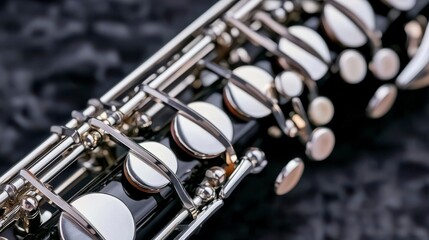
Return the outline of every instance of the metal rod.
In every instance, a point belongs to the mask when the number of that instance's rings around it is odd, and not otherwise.
[[[84,152],[85,148],[82,144],[75,149],[61,161],[56,165],[50,169],[41,177],[40,178],[41,181],[47,183],[49,182],[58,175],[69,166],[73,163],[80,154]]]
[[[249,13],[251,12],[259,6],[265,0],[249,0],[244,4],[240,6],[239,7],[238,9],[234,9],[235,11],[231,13],[231,12],[226,13],[229,14],[230,14],[236,19],[244,20],[245,18],[250,16]]]
[[[207,37],[188,52],[182,56],[179,60],[172,65],[169,69],[173,69],[160,74],[150,85],[157,86],[163,84],[160,88],[165,88],[169,85],[163,83],[168,79],[170,83],[175,80],[184,72],[185,72],[196,64],[190,64],[190,61],[196,62],[209,53],[215,47],[212,43],[211,38]],[[38,172],[46,166],[54,164],[53,160],[58,158],[59,154],[71,147],[74,143],[70,137],[67,137],[47,155],[41,159],[37,161],[35,167],[30,169],[37,177]],[[133,111],[137,110],[138,105],[140,105],[145,95],[144,93],[138,93],[119,109],[125,115],[129,115]],[[9,179],[17,174],[21,168],[17,168],[20,167],[24,168],[28,165],[29,157],[24,164],[17,165],[11,169],[5,179]],[[11,183],[18,190],[22,188],[25,182],[20,178],[15,178]],[[3,190],[0,194],[0,205],[4,204],[10,196]],[[93,112],[95,112],[95,108],[91,106],[84,111],[84,115],[89,116]],[[80,134],[88,130],[88,125],[85,124],[77,130]],[[84,151],[79,148],[78,150],[74,150],[73,154],[78,155]],[[66,126],[69,127],[77,120],[73,120]],[[52,138],[56,137],[59,138],[55,133]]]
[[[218,199],[220,200],[216,200],[209,205],[206,210],[205,210],[198,215],[197,218],[192,221],[187,227],[187,228],[182,231],[175,239],[182,240],[188,239],[191,235],[192,236],[195,231],[205,222],[218,210],[222,207],[224,203],[223,200]]]
[[[214,46],[210,37],[206,37],[198,44],[187,53],[185,54],[169,68],[170,70],[165,72],[153,81],[152,85],[158,86],[164,83],[168,79],[172,81],[176,80],[181,74],[189,69],[196,64],[191,64],[198,61],[209,53],[214,47]],[[73,145],[74,141],[69,137],[65,137],[63,141],[59,145],[52,149],[50,153],[36,162],[35,167],[30,169],[37,176],[38,172],[51,164],[54,164],[53,160],[58,158],[58,156]],[[134,104],[140,104],[140,97],[143,95],[136,95],[133,99],[127,102],[121,110],[122,114],[128,114],[127,111],[135,110],[138,107]],[[10,183],[15,186],[18,190],[22,188],[25,182],[20,178],[16,178]],[[0,194],[0,205],[4,204],[7,200],[9,196],[6,192],[2,191]],[[80,134],[88,130],[88,125],[85,124],[80,128],[78,130]],[[6,174],[16,174],[21,168],[14,167]],[[18,167],[26,166],[28,165],[27,161],[25,164],[22,164]],[[89,115],[90,109],[83,113]],[[162,87],[167,88],[166,84]],[[59,135],[52,135],[55,136],[59,138]],[[8,175],[7,179],[12,178]],[[93,111],[95,111],[94,107]]]
[[[127,116],[133,114],[139,107],[139,105],[141,105],[143,101],[146,97],[146,95],[140,91],[122,106],[120,107],[119,111],[125,116]]]
[[[200,60],[212,51],[215,46],[212,40],[217,36],[200,34],[206,26],[211,23],[223,14],[229,9],[235,9],[228,12],[240,20],[246,18],[263,0],[240,1],[239,5],[237,0],[221,0],[166,45],[109,91],[100,98],[102,102],[107,103],[115,99],[127,91],[133,89],[135,85],[145,77],[148,73],[152,73],[155,77],[146,79],[145,83],[150,83],[153,88],[157,87],[161,90],[166,88],[189,70]],[[36,176],[50,166],[55,165],[46,174],[46,179],[52,178],[61,172],[58,162],[62,160],[61,155],[69,149],[75,144],[69,137],[53,134],[34,150],[17,164],[0,177],[0,182],[5,183],[9,182],[19,192],[25,184],[25,180],[17,175],[21,169],[28,169]],[[159,64],[163,64],[179,52],[183,55],[171,65],[167,66],[166,70],[157,76],[153,72],[157,70]],[[81,122],[76,119],[73,119],[65,125],[68,128],[75,129],[81,134],[88,130],[88,124],[84,124],[80,126]],[[73,150],[70,155],[62,165],[64,166],[71,163],[84,149],[78,147]],[[88,106],[83,112],[83,116],[90,117],[95,115],[99,109],[94,106]],[[142,104],[140,99],[134,99],[134,102],[124,105],[121,111],[128,112],[132,112],[134,104]],[[4,190],[0,192],[0,205],[3,205],[9,198],[8,192]],[[195,40],[191,46],[185,47],[191,38]],[[242,8],[231,8],[234,4],[242,6]],[[186,49],[183,53],[179,50]]]
[[[195,32],[201,31],[209,23],[213,21],[238,1],[230,0],[223,0],[216,4],[184,30],[172,40],[114,87],[101,97],[101,101],[106,103],[114,99],[136,84],[137,81],[141,80],[142,76],[151,70],[153,66],[169,57],[182,48],[188,38],[195,36]],[[169,85],[164,83],[166,79],[175,79],[189,69],[192,65],[189,61],[197,61],[211,51],[214,47],[211,37],[206,36],[198,43],[186,53],[164,73],[160,74],[158,78],[151,82],[151,86],[165,88]],[[0,182],[5,183],[17,175],[20,170],[29,166],[45,152],[60,140],[61,136],[53,134],[39,146],[17,164],[0,177]],[[90,106],[83,112],[86,117],[94,114],[96,110],[93,106]],[[73,119],[65,125],[70,128],[76,128],[78,123],[75,119]],[[7,199],[7,195],[3,190],[0,194],[0,206]],[[54,159],[43,158],[38,161],[42,165],[52,161]],[[62,149],[66,149],[72,145],[65,143],[59,146]],[[239,15],[244,15],[244,12]]]
[[[132,86],[136,85],[136,82],[140,80],[142,76],[151,70],[152,66],[160,62],[178,50],[186,39],[193,36],[196,31],[201,31],[203,27],[213,20],[230,7],[237,1],[231,0],[222,0],[217,3],[204,14],[190,25],[161,49],[126,77],[114,87],[101,97],[100,101],[107,103],[122,94]],[[60,136],[53,134],[23,159],[20,161],[0,177],[0,183],[5,183],[15,177],[21,169],[26,168],[36,159],[60,140]],[[192,54],[195,54],[208,51],[203,51],[202,46],[205,45],[209,45],[208,39],[204,39],[201,43],[198,44],[191,54],[185,54],[183,59],[185,58],[189,60],[193,58]],[[83,111],[85,116],[90,116],[97,110],[91,106]],[[65,125],[70,128],[75,128],[78,124],[76,120],[73,119]],[[179,64],[175,64],[170,71],[177,70],[182,68]],[[181,60],[182,66],[187,61]],[[0,193],[0,204],[3,202]],[[158,79],[159,83],[158,84],[162,83]]]
[[[41,164],[50,161],[52,166],[57,162],[59,162],[59,166],[55,166],[42,176],[43,182],[48,182],[62,171],[64,170],[64,168],[72,164],[76,159],[76,157],[83,153],[85,151],[85,147],[79,146],[73,150],[70,154],[60,161],[53,162],[48,158],[44,158],[38,161]],[[129,115],[138,109],[137,105],[140,105],[146,94],[141,91],[134,96],[125,104],[119,110],[125,115]],[[23,187],[25,183],[22,178],[17,177],[11,183],[18,191]],[[8,194],[3,190],[0,194],[0,205],[5,203],[9,198]],[[35,169],[30,169],[37,177],[39,172],[40,171],[34,171]],[[88,125],[86,124],[83,129],[88,130]],[[54,157],[59,160],[58,155]],[[52,136],[58,136],[57,134]],[[82,132],[82,128],[80,131]],[[174,91],[175,89],[171,90]]]
[[[15,218],[14,218],[16,214],[18,214],[20,210],[21,209],[19,205],[16,205],[0,219],[0,229],[3,231],[5,227],[9,225]]]
[[[26,168],[34,162],[34,160],[38,158],[62,138],[56,134],[52,134],[29,154],[10,169],[7,172],[0,176],[0,183],[5,183],[10,180],[18,174],[21,169]],[[93,106],[90,106],[82,112],[86,116],[92,115],[96,110]],[[76,120],[73,119],[67,123],[65,127],[71,128],[75,128],[78,124]],[[3,202],[3,192],[0,196],[0,206]]]
[[[53,190],[56,194],[60,195],[65,191],[78,180],[87,175],[89,170],[83,167],[81,168],[80,168],[69,177]]]
[[[24,168],[41,154],[42,154],[50,147],[56,143],[59,139],[58,135],[54,134],[49,137],[40,145],[31,152],[25,158],[20,161],[0,177],[0,183],[4,183],[9,180],[16,175],[18,171]]]
[[[40,170],[44,169],[54,162],[52,162],[52,160],[58,158],[60,154],[61,154],[71,146],[74,142],[71,138],[67,137],[54,148],[45,156],[32,167],[30,169],[31,172],[37,174]],[[18,191],[24,186],[25,182],[22,178],[18,177],[15,177],[11,182],[10,184],[14,186],[17,191]],[[2,191],[0,195],[0,205],[4,204],[8,199],[9,198],[8,194],[3,191]]]
[[[169,67],[155,79],[151,81],[148,85],[154,88],[157,88],[162,90],[164,89],[173,82],[180,76],[187,71],[192,67],[200,60],[204,57],[214,49],[213,36],[204,36],[195,46],[186,53],[176,62]]]
[[[228,198],[241,181],[250,173],[258,173],[264,169],[267,164],[267,160],[265,158],[265,153],[260,150],[256,148],[249,148],[241,159],[240,163],[235,170],[228,180],[223,186],[220,191],[219,197],[223,199]]]
[[[196,32],[200,31],[211,22],[232,6],[237,0],[223,0],[218,2],[205,13],[192,23],[162,48],[126,77],[100,98],[102,102],[109,102],[125,92],[130,86],[134,86],[143,79],[141,78],[150,71],[153,66],[168,58],[182,48],[186,40],[195,35]]]
[[[32,173],[37,174],[47,168],[51,164],[54,162],[48,160],[59,158],[58,157],[65,151],[75,143],[71,137],[67,137],[56,147],[54,148],[45,156],[33,166],[29,169]]]
[[[61,160],[60,155],[62,154],[74,144],[75,144],[71,137],[66,137],[63,141],[54,148],[45,156],[36,162],[37,163],[28,170],[37,176],[38,174],[49,166],[55,164]],[[15,177],[10,184],[14,186],[18,192],[24,186],[25,182],[21,177]],[[3,191],[0,194],[0,205],[4,204],[8,198],[8,194]],[[83,124],[78,130],[79,133],[86,132],[89,128],[88,124]],[[75,154],[79,155],[75,151],[74,155]]]
[[[168,223],[162,230],[162,231],[157,234],[153,239],[154,240],[163,240],[167,238],[177,227],[180,224],[187,218],[189,217],[189,213],[187,210],[183,209],[173,218],[173,220]]]
[[[220,197],[224,199],[229,197],[230,195],[239,184],[251,171],[254,168],[254,164],[248,159],[247,158],[243,158],[236,170],[235,170],[231,176],[222,188],[221,192],[219,193]]]
[[[185,209],[181,209],[179,213],[152,239],[155,240],[163,240],[167,238],[173,231],[177,229],[177,228],[184,220],[190,216],[190,215],[189,211]],[[199,197],[195,197],[193,200],[196,206],[200,206],[203,200]]]

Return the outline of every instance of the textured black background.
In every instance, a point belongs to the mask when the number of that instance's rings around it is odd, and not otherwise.
[[[99,96],[138,65],[216,1],[166,0],[78,0],[44,1],[2,0],[0,5],[0,155],[2,171],[22,157],[46,137],[50,125],[62,123],[69,119],[71,109],[83,109],[88,98]],[[351,125],[349,138],[340,145],[331,159],[321,163],[308,164],[303,180],[287,197],[275,197],[272,193],[273,175],[270,169],[258,177],[253,177],[227,202],[227,206],[204,227],[201,234],[195,238],[205,239],[429,239],[429,204],[427,200],[429,195],[429,142],[429,107],[426,90],[414,93],[402,94],[394,112],[382,121],[364,121],[357,126]]]

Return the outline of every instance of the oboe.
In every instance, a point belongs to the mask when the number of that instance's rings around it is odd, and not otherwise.
[[[1,176],[0,203],[2,208],[0,220],[1,238],[10,239],[187,239],[195,235],[206,221],[228,204],[231,194],[240,194],[240,186],[249,175],[260,176],[270,165],[266,150],[273,141],[281,142],[291,160],[281,167],[272,186],[276,195],[285,195],[297,185],[304,171],[304,162],[328,160],[342,131],[339,123],[350,117],[382,118],[390,111],[399,92],[423,88],[429,84],[427,70],[429,59],[429,34],[427,30],[427,1],[403,0],[221,0],[146,61],[98,99],[90,99],[85,109],[71,112],[72,119],[65,124],[51,127],[51,136]]]

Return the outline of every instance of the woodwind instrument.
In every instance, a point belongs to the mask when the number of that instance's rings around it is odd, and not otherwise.
[[[187,239],[193,236],[207,220],[227,204],[231,193],[240,194],[239,186],[250,175],[259,176],[270,163],[266,156],[272,154],[264,150],[274,138],[284,141],[284,149],[276,149],[292,159],[279,169],[277,176],[271,187],[277,195],[285,195],[294,188],[303,174],[305,162],[328,160],[336,144],[336,128],[350,113],[375,119],[383,117],[392,108],[399,92],[423,88],[429,84],[426,70],[429,62],[429,35],[425,19],[427,1],[403,0],[286,0],[221,0],[146,61],[98,99],[89,99],[87,108],[71,112],[72,119],[64,125],[51,127],[51,136],[1,176],[0,204],[2,208],[0,220],[1,238],[10,239]]]

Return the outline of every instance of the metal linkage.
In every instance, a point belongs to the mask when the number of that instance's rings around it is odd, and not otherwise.
[[[216,167],[207,170],[205,178],[197,189],[194,201],[202,210],[194,219],[194,220],[182,229],[175,239],[187,239],[194,234],[196,230],[218,210],[223,206],[225,200],[245,177],[250,173],[260,173],[267,164],[264,152],[256,148],[250,148],[240,160],[239,164],[227,181],[225,177],[226,173],[223,169]],[[189,212],[183,209],[153,238],[159,240],[165,239],[171,235],[181,225],[183,221],[189,217]],[[218,193],[215,189],[219,189]]]
[[[223,144],[226,150],[226,161],[228,165],[234,165],[238,159],[236,153],[232,144],[224,134],[215,126],[211,122],[195,111],[188,107],[184,104],[178,100],[174,98],[169,96],[165,93],[154,89],[146,85],[142,85],[142,91],[159,100],[180,112],[184,116],[210,133],[214,137],[222,144]]]
[[[105,105],[117,100],[127,92],[134,92],[134,87],[141,82],[148,85],[152,88],[162,90],[177,83],[177,79],[181,77],[215,49],[215,43],[216,33],[224,32],[224,27],[217,31],[210,31],[214,26],[207,27],[226,12],[235,18],[241,20],[248,19],[253,11],[257,9],[263,1],[259,0],[241,1],[225,0],[218,3],[148,60],[117,85],[100,98],[99,104],[89,103],[88,107],[80,113],[74,112],[72,120],[62,127],[52,127],[54,134],[8,171],[0,177],[0,183],[5,184],[0,192],[0,206],[4,206],[8,203],[6,212],[2,219],[3,223],[10,223],[10,219],[15,219],[16,197],[23,193],[28,179],[18,173],[24,169],[44,182],[50,181],[75,161],[77,157],[86,151],[92,151],[97,145],[85,145],[83,139],[92,130],[91,125],[97,122],[94,117],[106,116]],[[117,130],[111,127],[119,124],[149,101],[145,101],[147,96],[144,92],[138,92],[121,106],[117,106],[113,114],[107,115],[107,131],[117,133]],[[217,135],[225,145],[227,150],[227,163],[234,163],[238,160],[231,144],[223,140],[222,136]],[[179,191],[179,195],[189,210],[196,208],[184,190]],[[136,155],[148,157],[155,162],[157,160],[143,153],[131,143],[132,149],[138,149]],[[209,127],[212,134],[217,132],[215,128]],[[178,179],[174,180],[174,176],[170,176],[179,187]],[[155,71],[161,67],[165,67],[163,71]],[[169,171],[164,168],[164,174]],[[0,223],[0,227],[6,226]]]
[[[125,148],[129,151],[137,156],[141,160],[157,171],[165,177],[171,182],[179,197],[182,203],[183,207],[187,209],[191,214],[196,214],[196,207],[188,193],[186,191],[179,178],[171,169],[155,156],[150,152],[135,142],[124,135],[120,133],[115,129],[103,122],[97,119],[93,118],[88,121],[91,126],[101,130],[112,138],[113,141]]]
[[[291,68],[297,72],[302,75],[304,82],[308,89],[310,94],[310,99],[316,98],[318,94],[318,89],[316,83],[312,79],[310,75],[305,68],[304,68],[297,62],[289,56],[280,50],[278,45],[274,41],[269,38],[262,35],[254,31],[248,26],[239,20],[231,16],[225,16],[224,18],[225,22],[231,26],[236,28],[250,40],[256,43],[277,57],[281,60],[286,62]]]
[[[257,148],[250,148],[245,154],[242,158],[240,164],[222,188],[219,195],[223,199],[227,199],[230,195],[239,184],[249,173],[253,173],[257,174],[263,170],[267,164],[267,160],[266,160],[264,152]]]
[[[28,170],[21,170],[19,175],[27,181],[52,203],[56,205],[60,209],[77,224],[82,227],[82,229],[86,231],[91,238],[95,240],[98,239],[105,239],[92,224],[78,211],[72,206],[64,200],[59,196],[50,190]]]
[[[197,189],[193,201],[198,208],[201,208],[217,198],[215,193],[216,189],[222,186],[225,182],[226,176],[226,171],[223,169],[218,167],[214,167],[207,170],[206,173],[206,177]],[[165,239],[173,233],[178,227],[182,222],[190,216],[189,211],[183,209],[152,239],[158,240]],[[195,217],[200,219],[201,212]]]
[[[270,98],[266,96],[260,91],[255,87],[244,80],[235,74],[230,70],[214,63],[206,61],[202,61],[200,64],[206,68],[210,71],[230,81],[244,91],[248,93],[254,97],[268,108],[271,109],[274,116],[277,121],[277,123],[282,131],[288,136],[290,136],[290,129],[286,124],[286,120],[284,114],[281,109],[277,102]]]
[[[270,17],[270,15],[265,12],[261,11],[260,11],[256,13],[254,18],[259,21],[272,30],[277,34],[282,37],[299,46],[299,47],[303,49],[314,56],[319,60],[324,63],[328,65],[329,64],[325,59],[319,52],[319,51],[305,41],[303,41],[289,32],[288,28],[274,20],[274,19]]]
[[[106,104],[116,99],[126,92],[132,90],[141,81],[150,84],[151,87],[156,88],[165,89],[180,76],[192,67],[198,61],[214,50],[214,46],[213,41],[215,36],[203,34],[203,30],[211,23],[233,6],[238,1],[228,0],[220,1],[168,43],[155,54],[100,98],[101,102]],[[0,177],[0,183],[6,184],[10,180],[14,179],[10,184],[15,186],[17,192],[24,186],[23,181],[16,177],[21,169],[27,169],[36,163],[39,166],[32,170],[38,170],[40,166],[47,166],[73,145],[74,141],[69,137],[63,137],[57,134],[53,134],[39,146],[28,155]],[[96,106],[90,105],[79,115],[83,117],[78,119],[73,119],[64,126],[71,129],[76,129],[80,133],[87,131],[89,127],[85,124],[81,124],[81,120],[96,114],[98,110]],[[192,39],[200,39],[197,43],[189,47],[178,60],[168,67],[166,71],[153,78],[148,78],[150,73],[153,75],[159,65],[166,62],[180,51],[190,44]],[[260,4],[263,0],[253,0],[246,3],[246,8],[240,8],[233,13],[237,18],[241,19],[245,17]],[[6,191],[0,191],[0,205],[4,205],[6,201],[12,198]],[[31,171],[37,175],[39,171]],[[241,5],[245,1],[240,1]]]
[[[224,1],[220,1],[207,11],[168,43],[150,58],[100,98],[101,102],[106,103],[113,101],[132,88],[150,74],[160,63],[165,62],[188,44],[192,37],[198,35],[195,33],[201,33],[205,27],[230,8],[237,2],[230,0]],[[8,171],[0,176],[0,183],[5,183],[16,177],[21,169],[27,168],[37,161],[45,163],[57,157],[68,148],[72,145],[71,141],[65,139],[61,142],[61,136],[54,134],[49,137],[40,145]],[[200,52],[208,52],[202,49],[213,49],[211,41],[202,41],[203,44],[197,44],[194,51],[190,51],[192,54],[186,54],[180,59],[191,59]],[[82,112],[85,117],[93,116],[97,111],[96,107],[91,105]],[[73,119],[64,126],[71,129],[79,127],[79,120]],[[182,68],[186,61],[180,63],[170,67],[171,71],[174,72]],[[4,204],[8,196],[3,190],[0,194],[0,205]],[[157,87],[163,83],[160,81],[156,84],[152,84],[153,87]],[[56,154],[42,156],[50,152],[55,152]],[[53,151],[57,148],[62,151]]]
[[[144,77],[151,73],[152,67],[159,65],[161,62],[166,61],[173,56],[179,51],[189,42],[192,37],[202,33],[205,27],[216,19],[238,2],[234,0],[225,0],[223,1],[219,1],[205,13],[198,18],[169,42],[135,70],[126,77],[120,82],[101,97],[101,102],[108,102],[118,97],[132,87],[136,86],[140,81],[144,80]],[[157,87],[156,85],[151,87]]]
[[[23,212],[18,200],[27,200],[29,204],[28,213],[39,207],[40,195],[34,200],[34,189],[64,212],[62,216],[81,227],[93,239],[104,238],[98,229],[76,208],[48,188],[45,184],[53,179],[73,163],[84,153],[89,153],[101,145],[104,135],[108,135],[113,142],[125,148],[168,180],[180,198],[183,208],[179,213],[154,239],[164,239],[172,234],[186,218],[193,217],[191,223],[181,229],[175,239],[187,239],[209,218],[223,206],[225,200],[248,174],[261,172],[267,164],[264,153],[258,149],[252,148],[239,160],[231,142],[214,124],[175,98],[177,94],[190,85],[188,78],[184,75],[200,65],[212,72],[228,80],[233,84],[253,97],[272,112],[279,126],[286,135],[291,136],[297,135],[306,146],[306,154],[314,160],[324,160],[331,152],[335,143],[335,138],[331,130],[323,127],[312,129],[310,121],[319,126],[330,121],[314,121],[310,113],[308,117],[301,101],[293,96],[290,98],[294,111],[290,119],[286,119],[277,101],[267,96],[233,72],[214,63],[203,60],[216,49],[216,44],[221,45],[222,36],[235,36],[237,31],[278,58],[281,65],[297,73],[299,82],[302,78],[310,93],[310,100],[315,100],[318,95],[318,89],[311,71],[294,58],[271,39],[253,30],[247,23],[255,20],[328,66],[330,62],[320,52],[318,48],[292,33],[292,29],[286,28],[260,10],[263,0],[224,0],[217,3],[176,37],[98,100],[90,100],[86,109],[82,112],[72,112],[73,119],[63,126],[55,126],[51,128],[52,135],[32,152],[0,178],[0,183],[4,184],[0,192],[0,205],[6,209],[0,221],[0,229],[11,223]],[[222,167],[213,167],[206,172],[206,177],[196,190],[195,197],[192,199],[176,173],[171,169],[152,152],[136,143],[125,134],[125,124],[138,124],[134,114],[153,100],[161,102],[179,111],[181,115],[204,129],[224,146],[229,173]],[[377,31],[369,27],[352,9],[333,0],[326,0],[324,5],[331,5],[347,17],[368,39],[374,55],[382,48],[381,38]],[[417,53],[416,57],[398,78],[397,84],[405,88],[417,88],[427,84],[426,67],[428,60]],[[299,161],[295,161],[281,175],[276,183],[277,193],[285,193],[291,189],[302,172],[302,166]],[[397,92],[392,86],[377,94],[372,109],[376,114],[380,107],[376,105]],[[72,184],[70,179],[78,179],[87,169],[81,168],[58,189],[63,190]],[[145,123],[151,122],[151,115],[160,109],[152,106],[147,112],[139,113]],[[420,49],[428,49],[427,33]],[[387,80],[391,74],[382,72],[377,74]],[[128,213],[132,223],[134,218]]]
[[[117,98],[122,94],[133,88],[133,86],[143,79],[153,68],[155,66],[171,57],[187,43],[190,37],[195,36],[195,32],[200,32],[211,22],[231,7],[237,1],[224,0],[226,1],[220,1],[211,8],[185,29],[134,71],[126,77],[119,83],[101,97],[101,101],[105,103],[109,102]],[[62,139],[54,133],[17,164],[0,177],[0,183],[5,183],[13,178],[18,174],[20,170],[30,165],[57,144]],[[90,106],[83,111],[84,115],[89,116],[95,113],[96,107]],[[78,122],[74,119],[66,124],[67,127],[74,128],[78,126]],[[2,203],[4,194],[0,195],[0,203]]]
[[[55,126],[51,127],[51,132],[54,133],[49,139],[49,143],[45,142],[41,144],[45,147],[42,151],[39,145],[32,153],[22,160],[1,177],[0,180],[4,186],[11,186],[14,190],[14,194],[16,194],[24,187],[25,183],[21,177],[16,176],[20,171],[22,169],[29,169],[32,173],[37,175],[49,167],[49,166],[57,164],[61,159],[61,155],[73,146],[81,144],[80,136],[89,129],[88,126],[82,123],[81,118],[85,119],[90,116],[101,110],[90,104],[88,108],[79,114],[79,118],[73,118],[70,122],[63,126]],[[0,206],[4,204],[13,197],[10,192],[3,191],[0,192]],[[83,148],[77,155],[76,148],[71,155],[76,156],[83,152]],[[36,157],[36,151],[39,152],[40,158]],[[13,180],[6,184],[5,182],[13,178]],[[80,124],[80,128],[76,128],[74,128]],[[72,114],[72,116],[76,116],[76,114]],[[54,148],[50,146],[55,145]],[[57,145],[54,144],[58,141]],[[52,174],[56,175],[57,173]]]

